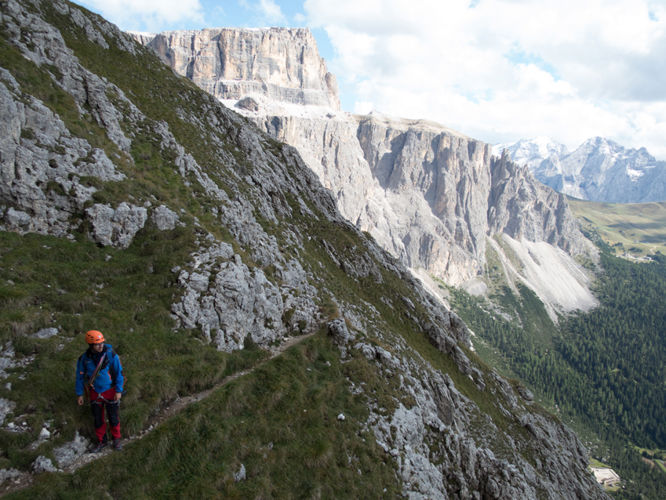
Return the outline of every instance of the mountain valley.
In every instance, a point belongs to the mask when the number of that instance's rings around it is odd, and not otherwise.
[[[666,475],[645,466],[634,444],[657,454],[664,444],[665,262],[659,253],[663,204],[651,203],[654,213],[572,200],[537,181],[532,173],[492,147],[435,123],[370,114],[355,115],[341,111],[336,85],[308,29],[214,29],[156,34],[126,33],[86,9],[63,0],[5,0],[0,7],[0,492],[11,498],[111,497],[256,498],[609,498],[590,472],[591,454],[619,470],[623,481],[616,498],[661,498]],[[84,348],[83,333],[92,327],[104,331],[123,361],[128,380],[120,414],[127,445],[121,453],[86,454],[93,431],[87,408],[77,408],[73,391],[74,362]],[[636,262],[615,257],[612,250],[641,258]],[[555,145],[548,154],[557,159],[566,152]]]
[[[587,452],[573,432],[538,405],[520,383],[504,379],[476,357],[466,325],[430,295],[408,270],[338,212],[336,202],[292,147],[280,143],[165,66],[149,51],[100,17],[65,1],[11,0],[1,3],[0,142],[1,303],[0,472],[3,491],[16,498],[77,496],[280,497],[597,498],[606,497],[589,472]],[[105,455],[70,474],[62,472],[83,455],[92,429],[87,410],[75,406],[73,362],[83,349],[83,332],[92,327],[105,332],[121,357],[128,377],[121,415],[126,436],[148,432],[152,418],[174,402],[218,385],[230,374],[245,373],[131,443],[120,453]],[[553,244],[567,246],[560,233],[573,230],[569,213],[544,204],[534,216],[552,219]],[[269,361],[270,349],[292,338],[313,334]],[[492,223],[521,235],[520,221],[497,216]],[[459,152],[473,158],[488,150],[464,143]],[[499,171],[508,176],[514,167],[499,163]]]

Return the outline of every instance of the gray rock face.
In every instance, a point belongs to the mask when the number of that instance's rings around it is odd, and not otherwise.
[[[0,75],[0,136],[0,225],[3,229],[24,232],[37,232],[62,236],[71,230],[69,219],[71,213],[81,209],[84,203],[91,198],[96,189],[81,182],[81,177],[95,177],[103,181],[118,181],[124,179],[103,151],[92,147],[84,140],[72,136],[62,121],[48,108],[36,99],[23,93],[4,69]]]
[[[241,464],[240,469],[236,472],[233,474],[235,482],[238,482],[246,480],[247,476],[246,471],[244,464]]]
[[[80,435],[77,431],[73,440],[59,447],[54,449],[53,453],[59,468],[63,468],[72,464],[78,458],[87,452],[90,441]]]
[[[0,485],[7,481],[14,480],[19,478],[24,475],[19,471],[15,469],[0,469]]]
[[[154,222],[158,229],[162,231],[173,230],[179,222],[179,218],[177,214],[164,205],[160,205],[154,210],[150,219]]]
[[[291,59],[283,60],[282,55],[307,45],[309,54],[317,49],[310,35],[293,39],[282,31],[283,43],[270,45],[256,33],[250,38],[245,30],[224,29],[195,32],[168,32],[151,38],[138,38],[156,51],[165,63],[223,101],[238,100],[237,108],[275,138],[295,146],[326,188],[332,191],[342,214],[360,229],[368,232],[386,249],[410,268],[422,269],[450,284],[459,285],[480,274],[485,264],[486,238],[505,232],[514,238],[549,242],[573,255],[595,252],[579,230],[565,200],[542,188],[529,173],[492,159],[492,147],[434,123],[387,118],[380,115],[354,116],[339,112],[339,106],[330,106],[328,111],[291,111],[278,104],[285,99],[266,88],[252,88],[264,82],[266,65],[272,68],[271,77],[286,84],[293,81]],[[207,74],[225,74],[222,64],[249,89],[245,93],[218,85],[201,76],[198,69]],[[317,57],[302,60],[313,80],[310,87],[324,88],[328,80]],[[248,54],[252,54],[258,69],[247,67]],[[245,39],[244,51],[229,41]],[[241,105],[246,95],[252,95],[253,105]],[[305,105],[314,103],[291,100]]]
[[[9,400],[0,397],[0,425],[4,424],[4,421],[8,414],[12,412],[14,407],[15,407],[15,403]]]
[[[32,467],[32,471],[37,474],[45,472],[57,472],[58,469],[54,466],[52,462],[49,458],[42,456],[38,456],[33,463]]]
[[[122,248],[127,248],[131,243],[136,233],[143,228],[147,218],[147,210],[142,207],[136,207],[123,202],[115,210],[108,205],[104,205],[96,204],[86,210],[86,214],[90,220],[92,225],[92,235],[95,241],[105,246],[116,246]]]
[[[347,321],[340,318],[329,324],[329,329],[345,358],[358,353],[375,364],[384,376],[397,381],[407,402],[399,401],[391,411],[377,406],[372,393],[367,394],[371,411],[366,425],[374,434],[378,444],[396,461],[405,497],[418,499],[441,498],[546,498],[553,499],[606,498],[604,494],[585,472],[586,461],[585,452],[573,433],[562,425],[530,412],[530,402],[516,395],[505,380],[493,373],[478,385],[482,398],[497,397],[506,427],[525,428],[533,439],[528,445],[519,437],[499,428],[491,418],[481,412],[476,402],[462,394],[448,375],[442,375],[403,342],[391,342],[391,351],[359,340],[372,326],[372,319],[359,319],[350,308],[343,311]],[[352,387],[354,393],[365,393],[362,387]],[[346,323],[355,325],[351,332]]]
[[[536,182],[527,168],[522,168],[508,160],[507,156],[492,159],[491,169],[493,173],[488,205],[488,217],[490,234],[506,234],[515,239],[524,238],[532,242],[544,241],[562,249],[573,255],[580,255],[590,252],[590,243],[579,231],[577,222],[569,209],[564,196]]]
[[[421,268],[450,284],[458,285],[480,274],[485,264],[486,238],[505,233],[518,240],[543,241],[563,249],[571,255],[594,253],[592,246],[582,235],[563,197],[539,184],[528,171],[506,161],[493,159],[490,146],[433,123],[386,118],[380,115],[307,118],[295,116],[262,116],[261,113],[248,115],[270,134],[297,147],[307,163],[336,197],[341,213],[363,231],[367,231],[386,249],[410,268]]]
[[[153,49],[179,73],[185,75],[201,87],[217,97],[225,99],[238,99],[255,94],[268,95],[272,99],[289,103],[325,106],[339,110],[339,102],[335,77],[327,71],[324,61],[320,58],[314,37],[308,29],[267,28],[263,29],[240,29],[218,28],[195,31],[178,31],[166,32],[155,35],[136,34],[136,39]]]
[[[96,190],[85,178],[95,178],[103,182],[115,182],[126,179],[103,150],[92,146],[86,139],[73,136],[63,120],[37,98],[26,93],[5,69],[0,69],[0,229],[65,236],[75,229],[70,215],[81,211]],[[81,113],[102,124],[109,138],[123,151],[128,151],[130,141],[124,135],[118,121],[120,114],[110,103],[107,91],[122,95],[121,91],[83,68],[67,48],[59,32],[15,3],[10,1],[6,7],[4,20],[16,20],[7,24],[7,32],[16,36],[16,44],[23,56],[38,65],[50,64],[60,72],[61,78],[59,85],[72,96]],[[103,41],[103,37],[86,17],[78,15],[72,19],[81,24],[92,38]],[[33,31],[29,45],[22,41],[20,25],[30,26]],[[61,4],[60,8],[67,13],[70,9]]]
[[[11,340],[2,346],[0,343],[0,380],[7,378],[8,374],[7,370],[19,368],[24,368],[34,361],[34,355],[20,357],[22,356],[17,356]]]
[[[33,335],[37,338],[42,339],[52,338],[51,337],[58,335],[60,329],[53,327],[50,328],[47,328],[41,329]]]
[[[315,301],[317,292],[308,282],[308,277],[297,261],[275,262],[276,272],[282,284],[280,288],[269,281],[261,269],[250,270],[228,244],[218,243],[195,255],[190,266],[194,271],[180,271],[179,282],[185,291],[180,302],[173,305],[172,312],[185,328],[200,328],[208,342],[213,342],[220,350],[229,351],[243,348],[247,337],[260,346],[267,346],[281,339],[290,331],[310,332],[317,323],[319,314]]]
[[[237,102],[236,105],[237,108],[244,109],[248,111],[255,111],[255,112],[259,110],[259,105],[256,100],[255,100],[250,97],[244,97]]]
[[[362,356],[376,367],[383,383],[400,385],[388,393],[397,401],[393,408],[380,408],[372,394],[366,394],[371,417],[363,423],[392,458],[407,497],[535,498],[551,491],[565,498],[603,496],[590,477],[584,476],[585,451],[567,430],[530,412],[508,384],[484,374],[466,354],[470,332],[455,314],[445,310],[399,262],[339,214],[333,198],[292,147],[280,144],[203,93],[193,92],[193,102],[178,109],[178,119],[203,136],[212,159],[199,161],[177,139],[169,123],[149,118],[118,88],[83,68],[58,31],[23,2],[8,0],[2,3],[3,37],[29,60],[53,69],[52,80],[79,105],[80,114],[101,127],[119,155],[131,151],[138,129],[148,135],[177,180],[174,187],[189,187],[205,201],[207,221],[183,210],[182,219],[166,204],[153,209],[149,197],[123,200],[120,193],[112,203],[94,203],[95,185],[123,180],[115,155],[97,153],[87,140],[72,136],[64,120],[18,86],[6,72],[2,75],[8,113],[2,118],[19,125],[0,146],[4,183],[0,191],[4,229],[35,231],[66,237],[84,223],[92,240],[126,249],[149,220],[164,231],[186,222],[197,240],[197,250],[171,271],[177,276],[171,309],[175,326],[199,330],[205,340],[224,350],[240,349],[250,340],[265,348],[292,332],[310,332],[324,325],[320,305],[328,298],[344,312],[339,321],[330,322],[329,330],[347,356]],[[364,174],[381,190],[399,193],[415,184],[434,196],[415,195],[434,212],[448,213],[434,192],[448,189],[441,179],[449,175],[457,187],[483,175],[487,148],[470,144],[457,135],[407,126],[388,141],[381,138],[383,123],[368,123],[355,146],[368,170]],[[92,44],[130,55],[144,50],[110,25],[69,3],[53,0],[47,5],[69,18]],[[443,358],[470,396],[447,375],[430,365],[377,310],[384,306],[396,310],[416,335],[422,334],[447,357]],[[376,288],[377,303],[344,304],[338,282],[318,270],[329,267],[347,283]],[[476,402],[487,396],[512,426],[520,425],[533,436],[517,443],[510,431],[502,431]],[[60,468],[74,461],[86,443],[78,436],[52,452]],[[474,252],[475,223],[457,213],[456,225],[466,223],[459,241]],[[434,172],[424,172],[407,158],[407,153],[431,160]],[[33,472],[55,470],[52,460],[41,455],[34,463]],[[30,108],[32,133],[11,113]],[[544,437],[554,438],[551,460],[541,455]],[[363,376],[349,382],[358,395],[365,392]],[[39,182],[67,183],[51,195]],[[399,282],[400,294],[384,293],[390,282]],[[461,172],[463,163],[472,161],[479,171]],[[79,169],[96,179],[87,187]],[[12,401],[0,400],[6,407],[3,419],[12,411]],[[361,122],[354,117],[353,137],[358,137]],[[311,231],[314,224],[329,225],[328,231]],[[25,44],[22,33],[34,34],[32,44]],[[350,415],[342,425],[355,425]],[[326,158],[336,157],[327,145]],[[492,173],[485,176],[491,191]],[[533,464],[522,455],[538,457]],[[21,418],[21,431],[29,430]],[[55,438],[39,445],[47,448]],[[472,196],[470,206],[481,202]],[[50,151],[48,144],[62,145]],[[422,140],[436,143],[425,147]]]

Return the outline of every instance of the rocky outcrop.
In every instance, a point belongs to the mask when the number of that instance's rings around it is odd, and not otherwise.
[[[145,208],[141,207],[136,207],[123,202],[115,210],[108,205],[104,205],[96,204],[86,210],[86,213],[90,218],[92,222],[92,235],[95,241],[105,246],[115,245],[121,248],[128,248],[134,237],[139,230],[143,228],[147,218],[147,212]]]
[[[193,256],[194,260],[188,267],[191,271],[181,270],[178,277],[179,283],[184,290],[181,300],[172,307],[173,313],[185,328],[200,328],[208,342],[227,352],[243,348],[246,340],[250,339],[256,344],[264,346],[277,342],[290,331],[311,332],[316,326],[320,317],[316,303],[317,292],[308,282],[308,277],[296,259],[283,263],[278,260],[274,263],[278,279],[283,284],[280,288],[269,281],[261,269],[250,270],[228,244],[217,243]]]
[[[396,401],[392,409],[379,406],[374,394],[354,385],[352,391],[366,395],[371,410],[367,425],[382,448],[395,459],[403,486],[403,495],[409,498],[531,498],[568,499],[605,497],[600,488],[589,481],[589,474],[583,472],[586,465],[585,452],[573,433],[564,426],[531,411],[531,394],[527,398],[515,392],[511,385],[494,373],[477,375],[484,381],[480,390],[500,400],[501,424],[481,412],[477,402],[462,393],[450,377],[438,371],[401,341],[391,341],[388,349],[359,340],[365,331],[372,329],[372,319],[361,318],[351,306],[343,310],[344,318],[329,323],[329,330],[345,359],[360,355],[373,362],[387,378],[396,378],[406,402]],[[531,436],[527,442],[520,436],[521,432]],[[480,427],[484,429],[482,438],[477,431]],[[569,475],[566,471],[579,471]]]
[[[186,76],[202,88],[221,99],[238,99],[254,95],[265,95],[274,100],[294,104],[323,106],[339,109],[336,78],[327,71],[324,61],[320,58],[314,37],[308,29],[293,29],[275,28],[253,29],[210,28],[197,31],[179,31],[165,32],[154,35],[139,33],[134,34],[138,41],[150,47],[177,72]]]
[[[505,234],[515,239],[525,239],[531,242],[546,242],[567,252],[572,255],[581,255],[590,251],[590,242],[580,234],[577,222],[568,207],[565,196],[554,191],[537,182],[527,168],[518,166],[510,161],[506,154],[499,158],[493,158],[491,163],[492,181],[488,202],[488,221],[490,234]]]
[[[75,5],[63,1],[11,0],[2,3],[3,47],[16,57],[1,64],[29,64],[23,71],[3,72],[5,111],[0,120],[13,123],[12,134],[0,146],[4,183],[0,192],[3,230],[42,232],[57,237],[85,238],[121,252],[149,252],[155,232],[166,239],[183,229],[192,247],[171,269],[137,269],[137,273],[158,273],[172,303],[157,301],[150,306],[171,309],[175,334],[189,335],[196,354],[201,341],[226,351],[239,350],[251,341],[268,350],[288,334],[316,331],[338,316],[329,329],[348,356],[364,357],[363,367],[337,379],[368,399],[368,422],[345,422],[356,443],[363,432],[386,450],[386,467],[394,467],[405,494],[417,498],[425,496],[495,498],[515,496],[603,497],[590,476],[585,475],[585,452],[574,437],[547,418],[534,415],[500,377],[494,378],[468,354],[470,332],[455,314],[443,308],[398,261],[341,216],[332,197],[292,147],[282,144],[165,69],[152,54],[112,26]],[[464,162],[477,162],[481,175],[486,149],[458,138],[403,130],[386,143],[380,139],[382,123],[366,125],[368,142],[388,148],[374,162],[360,144],[360,161],[375,168],[367,173],[382,190],[398,192],[415,182],[430,186],[426,192],[439,190],[432,179],[447,172],[462,184],[469,182],[459,167]],[[29,418],[13,414],[26,409],[11,400],[11,388],[5,388],[0,403],[1,425],[18,433],[40,432],[32,467],[19,459],[23,474],[53,472],[72,463],[86,445],[60,410],[40,400],[33,403],[56,413],[51,428],[31,413]],[[38,71],[55,93],[72,105],[64,110],[41,98],[24,71]],[[432,159],[437,175],[425,176],[403,156],[413,149]],[[146,70],[145,78],[127,78],[118,68],[104,66],[105,57]],[[321,360],[316,348],[304,347],[303,364]],[[98,296],[99,313],[113,312],[114,300]],[[237,480],[249,483],[257,478],[240,463]],[[385,171],[380,159],[394,154],[395,174]],[[442,146],[424,150],[419,141],[439,138]],[[12,344],[3,346],[3,355],[15,369]],[[487,407],[500,412],[506,428],[499,427]],[[10,441],[17,456],[23,457],[22,439]],[[156,361],[149,369],[158,375],[169,366]],[[434,198],[433,213],[446,213],[447,207]],[[287,403],[287,411],[302,411],[301,401]],[[4,468],[0,478],[17,478],[13,468]],[[36,350],[34,357],[53,356],[53,349]],[[385,392],[386,407],[378,406],[376,392]],[[85,66],[110,71],[104,79]],[[158,354],[162,347],[151,338],[148,345]],[[163,87],[170,90],[157,99],[152,94]],[[21,121],[21,109],[29,109],[31,118]],[[282,432],[266,425],[267,436]],[[172,438],[173,450],[186,445]],[[132,342],[142,342],[142,335],[131,335]],[[54,311],[44,311],[44,318],[55,317]],[[82,132],[78,120],[88,123]],[[174,432],[167,424],[161,432]]]
[[[62,120],[39,100],[25,93],[7,70],[0,70],[0,148],[2,155],[0,162],[0,225],[3,229],[25,232],[36,232],[64,236],[71,231],[70,215],[84,206],[96,190],[89,182],[82,182],[86,178],[95,178],[101,181],[121,181],[125,176],[119,172],[103,150],[92,146],[84,139],[72,136]]]
[[[167,64],[252,120],[271,135],[296,147],[307,164],[334,195],[340,212],[361,230],[369,232],[383,247],[413,270],[420,270],[451,285],[462,285],[474,281],[485,269],[487,239],[504,233],[517,241],[546,242],[565,251],[566,268],[576,264],[572,256],[595,253],[593,246],[581,234],[564,198],[545,188],[526,170],[504,159],[493,159],[491,146],[434,123],[385,117],[375,113],[364,117],[340,112],[338,106],[323,108],[313,106],[285,107],[284,98],[265,88],[261,91],[255,87],[265,80],[262,65],[276,62],[275,73],[284,73],[283,83],[298,87],[291,78],[292,63],[279,61],[277,56],[289,51],[280,45],[276,53],[266,53],[263,39],[248,39],[248,45],[240,52],[221,43],[217,44],[213,56],[208,48],[200,55],[194,50],[187,52],[188,67],[180,55],[187,40],[200,45],[202,40],[212,40],[210,31],[169,33],[152,38],[149,44]],[[198,64],[208,67],[217,58],[232,66],[241,65],[246,68],[235,77],[245,79],[246,89],[229,91],[220,86],[214,88],[188,69]],[[315,59],[310,59],[310,75],[319,74],[320,82],[311,87],[327,88],[327,79]],[[515,278],[523,280],[545,300],[552,296],[520,274]],[[257,70],[245,65],[249,55],[256,56]],[[572,303],[547,305],[559,310],[568,310]],[[579,306],[588,308],[590,301],[580,301]],[[247,36],[245,30],[239,30],[235,37]],[[306,39],[313,49],[315,40]],[[300,38],[294,47],[302,47]],[[225,31],[225,37],[235,39]]]

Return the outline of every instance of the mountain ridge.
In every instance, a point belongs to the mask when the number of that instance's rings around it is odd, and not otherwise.
[[[0,439],[7,454],[0,456],[2,481],[24,474],[42,474],[34,487],[16,496],[91,495],[130,496],[371,496],[383,487],[391,496],[439,497],[606,498],[587,470],[586,450],[571,431],[532,402],[531,396],[481,363],[469,349],[469,330],[459,318],[436,302],[402,265],[339,214],[332,197],[291,146],[280,143],[162,64],[154,55],[101,18],[65,1],[9,0],[1,4],[0,122],[10,131],[0,144],[0,164],[4,182],[0,196],[3,250],[0,346],[7,373],[0,388]],[[195,394],[268,356],[269,349],[289,336],[315,332],[314,336],[224,388],[111,457],[71,476],[59,472],[84,452],[90,417],[73,403],[71,362],[81,352],[81,334],[92,324],[111,337],[130,380],[122,402],[125,433],[142,433],[154,412],[183,395]]]
[[[529,167],[540,181],[558,191],[576,198],[593,201],[617,203],[642,203],[666,200],[666,162],[658,161],[644,148],[626,148],[608,138],[594,137],[585,141],[573,151],[567,151],[566,147],[544,138],[529,140],[521,140],[514,143],[497,145],[492,148],[496,155],[505,150],[514,161]]]
[[[256,88],[245,95],[217,93],[216,97],[228,106],[252,120],[272,136],[296,147],[309,166],[336,198],[340,210],[348,220],[377,239],[383,247],[427,281],[433,277],[455,286],[478,282],[484,271],[486,247],[494,236],[504,234],[520,243],[542,241],[565,250],[553,255],[564,264],[560,267],[575,282],[582,285],[574,308],[587,309],[596,303],[587,286],[586,272],[569,274],[567,269],[576,267],[574,256],[585,255],[595,258],[596,251],[578,230],[564,199],[544,189],[527,173],[519,173],[519,168],[500,159],[492,160],[490,146],[433,122],[395,118],[376,113],[365,116],[344,113],[336,108],[287,102]],[[173,61],[182,46],[197,46],[209,37],[188,31],[156,35],[147,46],[159,45],[156,51],[163,61],[185,76],[184,62],[174,66]],[[214,81],[222,76],[216,73],[211,58],[224,61],[261,58],[261,48],[247,44],[244,54],[230,53],[218,45],[206,55],[207,74],[192,81]],[[517,267],[507,272],[511,279],[526,282],[548,305],[552,318],[556,320],[558,311],[569,311],[572,303],[553,302],[545,282],[531,282]],[[262,81],[261,73],[243,76],[255,82]],[[288,41],[291,37],[290,30],[285,28],[279,32]],[[189,52],[189,64],[196,64],[197,56]],[[520,182],[504,183],[508,178],[519,178]],[[174,46],[173,50],[164,44],[168,38]],[[438,287],[432,283],[430,288],[436,292]]]

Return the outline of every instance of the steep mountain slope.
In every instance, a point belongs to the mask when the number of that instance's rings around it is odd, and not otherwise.
[[[586,141],[572,152],[568,152],[564,146],[542,139],[524,140],[511,144],[494,146],[494,151],[499,154],[506,149],[512,160],[520,164],[529,166],[538,180],[562,193],[585,200],[616,203],[640,203],[666,200],[666,162],[658,161],[643,148],[637,149],[627,149],[612,141],[596,136]]]
[[[69,477],[59,473],[42,475],[23,497],[79,495],[211,497],[411,496],[417,498],[604,498],[586,467],[588,457],[575,435],[532,402],[530,395],[480,364],[469,350],[469,332],[460,319],[440,306],[402,266],[338,214],[333,199],[290,146],[279,143],[167,68],[149,51],[99,17],[64,1],[10,0],[1,4],[0,77],[2,266],[0,427],[0,479],[27,481],[26,472],[58,471],[83,452],[90,417],[74,406],[71,381],[73,361],[81,350],[81,333],[93,326],[107,333],[124,361],[129,380],[123,410],[124,429],[131,434],[145,430],[160,406],[219,382],[225,375],[253,365],[287,336],[315,332],[313,337],[161,426],[147,437]]]
[[[490,146],[434,123],[391,118],[376,114],[357,116],[339,112],[339,106],[309,105],[301,99],[299,106],[260,85],[265,79],[263,60],[279,63],[273,71],[287,75],[296,72],[319,76],[321,82],[310,87],[327,90],[330,102],[338,103],[329,77],[319,58],[301,59],[296,67],[292,63],[302,51],[303,30],[273,29],[265,30],[219,29],[215,30],[171,32],[137,38],[155,50],[164,62],[205,89],[215,88],[214,94],[225,103],[254,121],[271,135],[296,147],[307,164],[334,194],[341,213],[360,229],[369,232],[382,246],[427,282],[433,277],[452,285],[463,285],[471,290],[484,291],[483,275],[486,268],[486,249],[490,246],[507,262],[518,259],[519,265],[507,266],[506,274],[511,282],[524,282],[545,301],[554,320],[558,311],[592,307],[596,302],[588,289],[586,273],[572,257],[585,255],[594,257],[595,249],[580,233],[564,199],[542,186],[527,172],[509,162],[492,158]],[[549,247],[548,252],[574,293],[565,294],[550,290],[549,280],[533,278],[550,273],[528,248],[542,243]],[[243,88],[245,93],[225,92],[231,68],[241,65],[248,71],[236,72],[235,88]],[[496,245],[495,237],[508,240],[524,250],[504,255],[505,245]],[[278,54],[266,53],[264,40],[280,38]],[[233,30],[233,38],[247,40],[241,49],[226,42]],[[307,53],[317,52],[314,39],[309,35]],[[259,69],[247,68],[244,61],[254,61]],[[538,273],[525,274],[526,268],[540,268]],[[298,91],[303,85],[296,80],[291,91]],[[281,78],[282,85],[291,85],[286,76]],[[200,68],[196,74],[187,71],[191,67]],[[438,286],[431,282],[431,288],[436,294]]]

